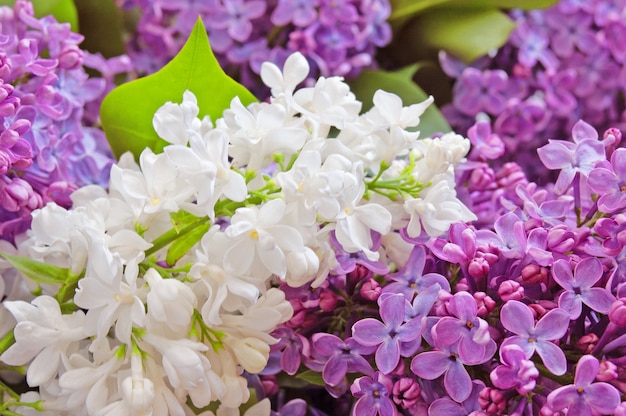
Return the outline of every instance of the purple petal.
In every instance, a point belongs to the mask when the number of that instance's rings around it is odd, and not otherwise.
[[[515,387],[519,383],[518,376],[518,370],[504,365],[500,365],[493,370],[490,374],[491,380],[496,387],[502,389],[509,389]]]
[[[387,326],[394,328],[398,328],[404,320],[405,316],[405,304],[406,300],[402,294],[395,294],[386,298],[381,302],[380,309],[380,316]]]
[[[556,411],[561,410],[569,406],[581,397],[577,390],[577,387],[573,385],[566,385],[558,388],[550,393],[547,398],[548,406]]]
[[[569,326],[570,320],[569,315],[567,312],[560,309],[553,309],[544,315],[538,322],[535,328],[535,334],[537,338],[545,340],[556,340],[562,337],[566,332]]]
[[[596,311],[604,314],[608,314],[611,304],[615,301],[615,297],[609,292],[605,288],[595,287],[594,288],[583,290],[581,294],[582,300],[587,306]]]
[[[313,346],[317,353],[321,354],[320,355],[328,357],[333,355],[337,350],[341,349],[344,343],[341,339],[334,335],[330,334],[320,333],[315,333],[312,337]]]
[[[429,380],[433,380],[442,375],[451,365],[450,355],[440,351],[428,351],[417,355],[413,359],[410,367],[412,372],[418,376]]]
[[[567,290],[573,290],[572,284],[574,279],[570,263],[566,260],[560,259],[555,261],[552,267],[552,275],[555,281],[563,288]]]
[[[477,309],[476,301],[472,295],[466,292],[459,292],[454,295],[450,301],[447,309],[451,312],[461,320],[464,321],[471,320],[476,317]]]
[[[534,325],[534,319],[530,310],[526,305],[518,301],[510,300],[502,307],[500,319],[504,327],[515,334],[527,337],[533,329]]]
[[[585,390],[585,395],[590,406],[599,414],[613,414],[616,409],[620,404],[620,395],[617,389],[613,386],[607,383],[599,382],[588,386]]]
[[[598,134],[596,129],[589,124],[582,120],[578,120],[580,121],[576,122],[572,129],[572,136],[573,140],[577,143],[587,139],[598,140]]]
[[[353,337],[356,341],[365,346],[373,346],[378,345],[389,337],[389,332],[386,326],[381,322],[372,318],[365,318],[355,323],[352,329],[353,333]]]
[[[468,364],[476,364],[481,362],[485,356],[486,344],[478,344],[470,339],[469,337],[463,337],[460,341],[458,347],[459,356],[461,357],[462,361]]]
[[[428,415],[435,415],[458,416],[466,416],[467,412],[461,405],[446,397],[435,400],[429,407],[428,410]]]
[[[576,174],[576,170],[572,168],[564,168],[559,174],[555,183],[554,192],[559,195],[564,194],[571,184]]]
[[[586,389],[595,379],[598,373],[599,369],[599,363],[598,359],[591,355],[583,355],[579,360],[576,367],[576,371],[574,380],[574,384],[579,387]]]
[[[601,194],[605,194],[620,188],[619,185],[618,179],[615,173],[605,168],[596,168],[589,172],[588,179],[588,183],[592,190],[596,193]]]
[[[436,344],[442,346],[452,345],[458,341],[462,334],[462,331],[466,329],[465,324],[458,319],[450,317],[442,317],[432,329],[433,338]]]
[[[537,150],[539,157],[546,168],[554,170],[557,169],[562,169],[573,164],[574,160],[571,150],[559,141],[550,140],[550,142]]]
[[[464,366],[459,360],[451,364],[444,378],[444,385],[451,398],[457,402],[461,402],[468,398],[472,389],[472,381],[467,371]]]
[[[536,350],[547,369],[556,375],[564,375],[567,369],[567,363],[565,355],[560,347],[548,341],[536,341]]]
[[[576,266],[574,272],[574,280],[578,283],[578,287],[583,288],[588,288],[593,286],[603,275],[603,269],[599,260],[594,257],[589,257],[580,261]]]
[[[332,356],[323,367],[322,376],[325,382],[331,386],[335,386],[339,384],[343,379],[347,372],[348,365],[346,360],[339,354],[335,354],[337,355]]]
[[[359,399],[355,405],[354,409],[352,414],[358,415],[369,416],[377,416],[378,412],[375,401],[371,395],[365,395]]]
[[[287,374],[292,375],[296,373],[299,367],[301,362],[301,358],[300,349],[294,344],[289,344],[284,350],[280,360],[281,364],[281,367]]]
[[[580,296],[576,294],[572,291],[567,291],[562,293],[559,297],[558,302],[559,308],[565,311],[569,314],[569,319],[577,319],[581,315],[582,311],[582,300]]]
[[[521,348],[525,355],[526,359],[530,359],[534,353],[536,348],[537,342],[529,342],[527,338],[522,337],[518,336],[512,336],[514,337],[509,337],[504,340],[501,345],[501,349],[509,345],[515,345]]]
[[[390,338],[382,343],[377,350],[375,356],[375,361],[378,368],[382,373],[387,374],[394,370],[398,363],[400,358],[400,349],[398,341],[394,339]]]

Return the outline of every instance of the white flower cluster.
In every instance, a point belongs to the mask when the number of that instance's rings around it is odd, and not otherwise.
[[[337,264],[331,234],[347,253],[363,252],[370,260],[379,259],[386,247],[374,247],[372,233],[389,234],[404,228],[414,238],[423,231],[434,236],[446,231],[451,223],[476,219],[455,196],[453,170],[469,149],[469,141],[453,133],[439,138],[418,140],[418,133],[406,129],[419,125],[420,117],[433,99],[404,108],[398,96],[378,90],[372,110],[360,115],[361,105],[340,77],[321,78],[314,87],[295,89],[308,76],[306,58],[296,53],[287,60],[283,73],[272,63],[264,63],[261,75],[274,94],[271,102],[244,106],[236,97],[219,120],[200,119],[196,97],[188,90],[179,104],[168,102],[156,112],[152,123],[159,136],[170,143],[159,155],[146,148],[137,162],[127,153],[112,169],[109,191],[92,185],[74,192],[71,211],[51,203],[33,214],[32,228],[18,247],[18,253],[67,273],[67,282],[25,282],[36,296],[30,303],[11,296],[3,304],[15,319],[14,344],[0,356],[0,360],[11,366],[27,365],[27,383],[39,391],[27,394],[29,400],[45,399],[44,408],[52,414],[87,415],[186,415],[213,402],[221,403],[216,415],[230,415],[250,397],[243,371],[259,373],[267,363],[273,330],[291,317],[292,308],[275,284],[282,281],[295,287],[311,282],[318,286]],[[261,402],[247,413],[269,414],[268,402]]]

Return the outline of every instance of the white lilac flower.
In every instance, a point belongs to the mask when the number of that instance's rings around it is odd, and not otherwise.
[[[170,143],[180,145],[186,145],[192,136],[199,133],[203,130],[212,129],[212,124],[209,117],[205,116],[201,121],[198,117],[199,111],[196,97],[191,91],[186,90],[183,95],[183,100],[181,104],[168,102],[158,109],[153,118],[153,126],[157,134],[163,139]]]
[[[47,296],[40,296],[29,303],[22,301],[10,301],[4,302],[5,307],[11,312],[17,322],[14,332],[16,342],[1,355],[0,359],[7,364],[17,366],[29,363],[26,375],[29,386],[35,387],[44,384],[56,376],[62,361],[66,359],[78,342],[88,336],[84,331],[85,314],[81,311],[77,311],[70,315],[61,313],[60,306],[54,298]]]

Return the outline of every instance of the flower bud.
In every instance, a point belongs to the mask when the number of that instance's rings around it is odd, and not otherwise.
[[[487,414],[501,414],[504,410],[506,406],[506,401],[504,396],[500,390],[494,388],[486,387],[479,393],[478,402],[480,406],[485,412]]]
[[[338,303],[338,299],[336,295],[331,291],[324,291],[320,293],[319,308],[325,312],[329,312],[335,309]]]
[[[395,382],[392,389],[393,401],[404,409],[408,409],[415,406],[421,398],[421,388],[417,382],[413,379],[408,377],[403,377]]]
[[[598,336],[593,333],[583,335],[576,343],[577,348],[587,354],[590,354],[595,348],[599,340]]]
[[[548,273],[546,268],[535,264],[529,264],[522,269],[521,274],[523,284],[528,285],[545,283]]]
[[[626,326],[626,298],[622,297],[613,302],[609,310],[608,315],[611,322],[621,327]]]
[[[617,367],[615,364],[608,360],[604,360],[600,362],[598,374],[596,375],[596,379],[601,382],[609,382],[618,378]]]
[[[575,234],[564,225],[558,225],[548,230],[547,241],[547,246],[549,250],[561,253],[565,253],[570,251],[574,249],[576,245],[576,238]]]
[[[475,292],[473,295],[476,301],[478,309],[477,312],[477,316],[484,318],[486,316],[494,310],[496,303],[493,299],[484,292]]]
[[[474,257],[470,262],[468,266],[468,272],[470,276],[476,279],[481,279],[488,274],[490,269],[490,265],[487,260],[483,257]]]
[[[524,288],[517,282],[513,280],[506,280],[500,284],[498,290],[498,294],[503,301],[516,300],[521,300],[524,296]]]
[[[226,341],[236,357],[238,362],[244,369],[250,373],[260,373],[265,367],[269,358],[270,347],[267,343],[260,339],[251,337],[247,337],[242,339],[230,337]]]
[[[382,293],[382,289],[376,280],[370,278],[364,282],[360,289],[360,295],[365,299],[371,301],[375,301],[379,298],[381,293]]]

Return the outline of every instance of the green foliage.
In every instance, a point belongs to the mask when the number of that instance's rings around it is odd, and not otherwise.
[[[78,17],[77,10],[73,1],[74,0],[30,0],[33,5],[36,17],[43,17],[49,15],[53,15],[57,21],[69,23],[73,32],[78,32]],[[16,0],[0,0],[0,5],[13,6]]]
[[[84,37],[84,41],[80,45],[82,49],[85,49],[93,53],[100,53],[106,57],[110,57],[122,55],[126,52],[123,37],[122,12],[116,5],[114,0],[74,0],[77,10],[81,29],[81,33]]]
[[[361,73],[358,78],[348,81],[356,97],[363,102],[363,111],[366,111],[372,107],[372,102],[373,96],[376,90],[380,89],[397,94],[402,100],[405,106],[424,101],[428,96],[417,84],[413,82],[412,78],[419,66],[415,64],[393,72],[389,72],[380,70],[366,70]],[[419,126],[416,128],[421,132],[420,137],[427,137],[439,132],[448,132],[452,129],[433,103],[426,111],[422,117]]]
[[[229,107],[231,99],[238,95],[244,106],[255,101],[255,97],[244,87],[224,73],[210,48],[207,32],[199,18],[187,41],[179,53],[165,66],[159,71],[151,75],[120,85],[105,97],[101,110],[101,121],[108,140],[115,155],[119,157],[123,152],[130,151],[137,157],[147,147],[158,153],[167,143],[158,137],[152,126],[153,116],[157,109],[167,102],[181,102],[184,91],[189,90],[196,95],[201,116],[209,115],[214,120],[222,116],[223,110]]]
[[[558,0],[391,0],[392,8],[392,13],[389,20],[392,21],[415,16],[423,11],[439,7],[476,8],[517,8],[524,9],[545,8],[557,3]]]
[[[67,282],[72,281],[75,277],[69,269],[56,266],[37,261],[24,256],[16,256],[0,253],[1,256],[20,272],[28,278],[39,284],[61,285]]]

